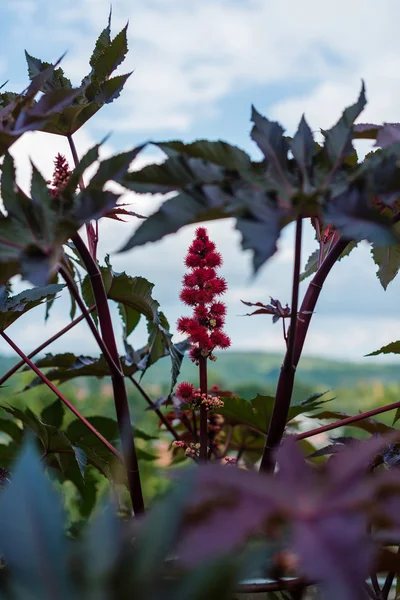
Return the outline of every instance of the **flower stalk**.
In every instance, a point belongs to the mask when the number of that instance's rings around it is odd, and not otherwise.
[[[206,228],[199,227],[185,259],[185,264],[189,271],[183,278],[183,287],[180,294],[181,301],[193,309],[192,317],[180,317],[177,325],[180,332],[188,335],[192,345],[189,355],[191,359],[199,368],[199,383],[200,441],[199,459],[203,462],[207,462],[209,452],[208,413],[210,402],[208,394],[207,367],[208,359],[215,361],[214,349],[219,348],[224,349],[230,346],[230,339],[223,330],[225,320],[226,308],[225,304],[216,299],[227,290],[226,281],[217,275],[216,269],[222,265],[222,257],[216,250],[216,246],[209,238]],[[184,401],[192,401],[197,397],[193,386],[184,382],[178,386],[176,395]]]

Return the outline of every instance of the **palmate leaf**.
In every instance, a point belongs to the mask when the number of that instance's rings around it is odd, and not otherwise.
[[[43,358],[36,361],[36,365],[41,369],[48,368],[52,369],[46,373],[47,378],[52,381],[58,381],[60,384],[78,377],[91,377],[102,378],[110,375],[109,368],[104,356],[96,357],[82,356],[84,355],[77,356],[72,353],[65,353],[55,355],[48,353]],[[137,371],[137,367],[134,365],[128,367],[124,363],[124,359],[122,356],[122,367],[126,376],[131,375]],[[25,390],[35,387],[43,383],[40,378],[35,377],[25,388]]]
[[[97,41],[90,60],[91,71],[83,80],[80,88],[73,88],[71,82],[64,75],[62,69],[57,69],[51,78],[42,85],[41,90],[51,89],[59,92],[66,88],[76,93],[73,103],[53,116],[50,122],[44,124],[40,129],[47,132],[67,136],[74,133],[104,105],[109,103],[118,97],[131,73],[110,77],[116,68],[123,62],[127,52],[127,25],[122,29],[113,40],[110,35],[111,13],[110,14],[107,27],[101,33]],[[45,70],[49,64],[27,54],[28,72],[30,77]]]
[[[320,468],[307,464],[294,437],[285,439],[276,454],[279,470],[275,475],[264,476],[247,470],[228,468],[218,465],[203,466],[188,473],[191,478],[185,481],[191,492],[187,502],[186,516],[175,552],[187,566],[196,565],[212,558],[238,552],[251,537],[265,534],[267,522],[275,519],[290,534],[284,545],[299,558],[299,572],[309,580],[318,581],[323,588],[324,598],[335,600],[339,597],[348,600],[365,598],[364,581],[374,564],[375,549],[367,533],[367,515],[365,510],[378,494],[381,480],[367,477],[368,467],[387,442],[383,437],[373,438],[354,447],[346,447]],[[391,479],[395,494],[399,493],[400,480],[397,471]],[[375,502],[374,508],[384,514],[385,507]],[[184,484],[186,473],[181,474]]]
[[[21,316],[33,308],[45,302],[51,301],[65,286],[63,285],[51,285],[41,288],[32,288],[13,296],[9,295],[9,290],[7,286],[0,287],[0,330],[3,331],[13,323]]]
[[[390,246],[399,242],[399,237],[393,227],[393,221],[387,216],[381,213],[370,203],[368,192],[362,185],[353,185],[349,190],[333,198],[326,205],[324,210],[326,223],[330,224],[341,233],[344,237],[357,242],[364,240],[369,241],[378,247],[385,246]]]
[[[0,269],[0,284],[5,283],[12,276],[18,273],[36,285],[46,285],[56,270],[63,251],[62,245],[79,230],[82,225],[100,217],[111,210],[117,202],[119,195],[103,188],[109,180],[119,181],[128,169],[131,162],[137,155],[141,147],[112,157],[100,163],[96,172],[84,190],[76,192],[76,185],[86,168],[98,160],[98,145],[87,153],[72,174],[70,180],[56,200],[49,193],[46,180],[37,169],[33,168],[30,199],[16,184],[14,163],[11,155],[6,155],[2,168],[1,192],[7,212],[7,216],[0,215],[0,263],[8,263]]]
[[[138,351],[140,362],[135,365],[144,374],[149,367],[163,357],[169,356],[171,361],[171,391],[175,385],[179,374],[184,353],[181,345],[173,344],[168,322],[163,313],[159,311],[159,304],[152,296],[154,284],[141,277],[132,277],[124,273],[113,273],[112,281],[107,293],[108,297],[124,308],[120,312],[123,319],[124,329],[124,341],[127,342],[127,338],[139,321],[141,314],[146,318],[149,336],[146,346]]]
[[[353,129],[354,123],[366,105],[365,88],[363,81],[361,91],[357,102],[350,107],[346,108],[338,122],[329,130],[323,132],[325,137],[324,150],[331,163],[334,172],[345,158],[352,154],[355,151],[352,145]]]
[[[26,444],[14,469],[12,479],[0,496],[0,552],[5,558],[19,590],[24,592],[24,597],[40,598],[47,600],[58,598],[62,600],[72,600],[77,593],[68,574],[68,546],[64,530],[64,518],[61,500],[43,471],[39,457],[31,444]]]
[[[244,425],[260,433],[267,434],[274,404],[274,397],[270,396],[258,395],[249,401],[243,398],[238,397],[226,398],[224,407],[217,411],[223,415],[226,421],[233,426],[240,425]],[[311,396],[304,401],[299,403],[293,403],[290,407],[288,417],[288,422],[302,414],[307,414],[318,409],[327,402],[331,401],[331,399],[320,400],[327,392],[323,392]]]
[[[156,213],[147,218],[120,251],[125,251],[148,242],[157,241],[187,225],[204,221],[232,217],[237,217],[236,227],[242,235],[242,248],[253,250],[254,258],[253,264],[256,271],[275,251],[283,216],[273,198],[256,185],[264,185],[264,178],[260,174],[259,166],[253,164],[244,152],[223,142],[199,141],[188,145],[177,142],[156,144],[168,154],[168,159],[160,165],[151,165],[130,173],[121,183],[132,190],[141,192],[162,193],[178,191],[178,195],[164,202]]]
[[[147,369],[161,358],[169,356],[171,361],[171,391],[176,383],[187,344],[173,344],[172,335],[169,330],[169,324],[165,316],[159,310],[159,304],[152,296],[154,285],[144,278],[128,276],[125,272],[119,273],[113,271],[108,255],[105,257],[106,266],[100,268],[108,298],[117,303],[123,326],[123,340],[127,356],[123,360],[123,368],[126,375],[132,375],[139,369],[143,376]],[[146,317],[148,332],[148,340],[146,345],[136,351],[129,345],[128,338],[138,324],[142,316]],[[82,282],[82,293],[86,303],[89,306],[94,303],[94,299],[89,277],[87,275]]]
[[[80,89],[60,89],[47,91],[36,103],[35,98],[40,91],[46,88],[47,82],[54,77],[55,65],[48,65],[38,74],[33,77],[30,86],[21,94],[2,93],[0,97],[0,156],[3,156],[10,146],[26,131],[40,130],[61,111],[71,105],[80,93]]]
[[[290,146],[293,156],[297,163],[302,175],[302,189],[305,194],[310,193],[312,190],[310,182],[310,172],[313,164],[313,160],[316,153],[316,144],[314,140],[312,132],[303,115],[296,133],[292,141]]]
[[[251,134],[251,138],[255,141],[264,155],[267,161],[267,172],[270,179],[275,183],[277,191],[282,198],[287,199],[291,198],[293,191],[289,169],[288,158],[288,152],[290,148],[288,141],[284,136],[284,131],[280,124],[269,120],[259,114],[253,106],[251,119],[254,124]],[[299,148],[295,143],[295,152]]]

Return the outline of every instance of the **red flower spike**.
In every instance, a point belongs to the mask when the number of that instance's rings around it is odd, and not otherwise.
[[[190,306],[194,306],[198,301],[198,291],[194,289],[188,288],[183,288],[180,294],[180,298],[182,302]]]
[[[178,386],[176,391],[175,394],[178,398],[185,401],[189,401],[193,398],[196,391],[194,385],[188,382],[181,382]]]
[[[177,324],[177,328],[179,332],[184,333],[189,333],[189,331],[188,330],[193,320],[189,317],[180,317],[178,320]]]
[[[229,336],[228,336],[223,332],[220,330],[216,329],[211,333],[210,338],[211,342],[217,347],[225,349],[226,348],[230,347],[231,343]]]
[[[53,179],[51,183],[51,187],[49,189],[51,195],[55,198],[57,198],[68,181],[71,173],[66,157],[58,153],[54,162],[54,166]]]
[[[210,307],[210,313],[215,316],[221,316],[221,317],[225,316],[226,312],[226,305],[221,302],[214,302]]]
[[[230,339],[222,330],[226,308],[222,302],[216,301],[216,296],[222,295],[227,290],[227,284],[224,278],[217,276],[216,270],[222,263],[222,257],[215,249],[215,243],[208,238],[207,230],[203,227],[199,227],[185,259],[185,264],[191,270],[183,276],[183,288],[180,294],[180,298],[185,304],[193,307],[193,318],[181,317],[178,321],[178,330],[189,335],[192,346],[189,355],[193,362],[198,362],[202,357],[216,360],[213,351],[216,347],[225,348],[230,347]]]
[[[201,238],[206,239],[208,238],[208,236],[206,228],[202,227],[198,227],[195,232],[197,238]]]
[[[212,252],[207,256],[205,260],[206,266],[211,267],[220,267],[222,264],[222,258],[220,254],[216,252]]]

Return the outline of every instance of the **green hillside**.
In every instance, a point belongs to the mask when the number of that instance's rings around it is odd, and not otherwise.
[[[317,358],[305,357],[300,363],[297,374],[293,397],[294,402],[303,401],[313,393],[330,390],[329,397],[334,398],[329,408],[347,412],[352,414],[382,405],[400,400],[400,364],[380,364],[366,359],[362,364],[349,361],[345,362]],[[274,395],[282,359],[281,355],[256,352],[231,352],[220,353],[217,362],[209,364],[209,385],[217,384],[223,389],[230,389],[244,398],[251,399],[259,393],[263,394]],[[110,382],[106,379],[100,380],[93,378],[77,378],[60,386],[64,393],[85,415],[100,414],[112,417],[114,413]],[[42,407],[53,401],[54,397],[53,393],[43,385],[33,388],[25,394],[18,393],[34,378],[32,373],[25,371],[13,376],[0,390],[0,404],[8,403],[21,408],[28,406],[34,412],[39,413]],[[169,358],[165,358],[149,369],[143,378],[142,383],[153,400],[166,396],[169,388],[170,364]],[[151,424],[153,417],[145,402],[135,389],[131,382],[127,381],[127,388],[133,417],[137,423]],[[186,358],[184,358],[180,380],[188,380],[196,384],[198,380],[197,368]],[[0,356],[0,376],[18,361],[11,356]],[[390,423],[393,417],[393,412],[379,418]]]
[[[344,362],[310,357],[304,357],[300,362],[297,372],[297,379],[303,383],[314,387],[341,388],[354,387],[356,384],[379,381],[385,384],[400,383],[400,363],[385,365],[373,362],[366,358],[362,364],[349,361]],[[246,383],[252,383],[264,386],[268,386],[276,384],[283,358],[281,354],[273,354],[257,352],[231,352],[220,353],[217,362],[209,364],[210,381],[214,382],[228,384],[232,387]],[[149,383],[158,383],[168,380],[169,364],[167,360],[163,360],[150,369],[144,379]],[[183,379],[194,379],[196,375],[196,367],[185,358],[181,373]]]

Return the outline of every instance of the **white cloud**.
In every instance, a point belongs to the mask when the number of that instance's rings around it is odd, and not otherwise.
[[[274,111],[290,127],[299,120],[301,111],[306,108],[316,126],[327,126],[329,120],[336,117],[343,104],[354,98],[361,77],[365,77],[370,91],[371,111],[378,118],[392,119],[397,111],[398,82],[395,74],[400,43],[397,28],[400,6],[396,0],[383,0],[379,4],[356,0],[349,2],[322,3],[316,0],[273,2],[262,0],[245,0],[238,2],[227,0],[158,1],[133,3],[129,0],[114,0],[113,5],[113,29],[114,33],[130,19],[129,38],[131,51],[122,70],[135,70],[113,114],[119,116],[111,122],[113,129],[154,132],[164,129],[184,132],[202,119],[218,116],[220,101],[230,95],[233,103],[236,90],[248,89],[256,85],[265,87],[265,103],[269,104],[268,84],[293,84],[292,105],[285,97]],[[35,24],[35,32],[28,31],[29,20],[23,20],[23,32],[39,46],[45,30],[48,43],[67,43],[70,51],[64,61],[66,69],[78,81],[87,72],[87,62],[96,36],[105,25],[109,8],[109,0],[70,0],[69,4],[61,7],[45,2],[40,3],[40,17]],[[311,93],[299,99],[303,108],[299,108],[297,100],[299,85],[303,81],[313,88]],[[104,115],[95,118],[99,126],[106,125]]]
[[[370,105],[362,120],[399,120],[397,102],[400,85],[396,77],[400,39],[397,33],[400,4],[394,0],[366,4],[364,0],[349,2],[322,3],[315,0],[273,2],[265,0],[191,0],[156,0],[133,3],[129,0],[113,0],[113,30],[115,34],[130,18],[130,51],[123,71],[136,69],[119,101],[101,112],[95,119],[98,129],[153,134],[166,129],[188,133],[210,117],[214,118],[217,130],[221,100],[234,104],[236,91],[251,90],[260,85],[265,91],[265,106],[257,106],[258,110],[281,121],[292,132],[304,111],[313,128],[328,127],[337,119],[343,107],[355,101],[359,91],[361,78],[365,77]],[[335,267],[324,287],[305,350],[311,354],[357,357],[395,339],[400,324],[396,317],[400,284],[396,280],[385,294],[376,279],[374,265],[368,262],[368,250],[365,246]],[[231,287],[226,297],[229,307],[227,331],[233,337],[234,347],[284,350],[279,325],[272,326],[270,317],[244,318],[240,299],[268,301],[269,294],[289,303],[292,262],[292,229],[285,232],[277,256],[272,259],[253,283],[250,278],[250,255],[239,250],[239,235],[229,222],[209,225],[210,235],[215,238],[225,258],[224,273]],[[31,12],[14,12],[12,19],[16,31],[31,52],[48,59],[57,54],[52,47],[70,48],[64,63],[66,72],[78,83],[88,69],[88,59],[96,37],[106,22],[109,8],[109,0],[71,0],[61,7],[49,2],[28,2]],[[182,309],[177,299],[183,271],[183,258],[193,232],[192,226],[158,243],[112,256],[114,267],[134,275],[143,275],[155,283],[154,296],[159,299],[173,326]],[[13,155],[17,158],[20,181],[26,190],[29,183],[29,156],[44,174],[50,177],[55,154],[59,151],[70,154],[64,138],[42,134],[27,134],[12,148]],[[11,331],[20,341],[32,346],[68,321],[65,301],[61,301],[45,330],[37,317],[28,316]],[[100,257],[107,251],[116,251],[131,235],[135,224],[106,221],[101,224]],[[92,352],[95,347],[82,324],[67,340],[54,345],[59,351],[66,348],[68,339],[77,351]],[[160,199],[128,194],[137,213],[150,214],[158,206]],[[96,141],[90,124],[75,136],[80,155]],[[282,83],[283,95],[272,107],[268,87]],[[103,150],[104,156],[119,146],[117,132]],[[312,234],[305,242],[303,264],[313,247]],[[231,142],[235,141],[237,123],[232,123]],[[143,333],[133,336],[134,345],[140,345]],[[39,52],[45,38],[47,46],[45,55]],[[145,157],[136,164],[146,164]]]

